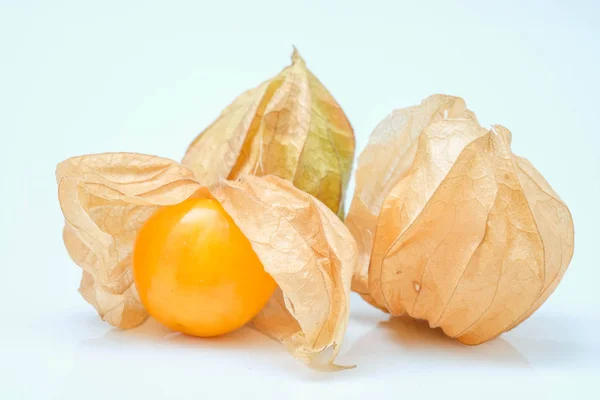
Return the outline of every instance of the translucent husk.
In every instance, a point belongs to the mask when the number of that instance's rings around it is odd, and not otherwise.
[[[441,327],[446,334],[468,344],[477,344],[487,341],[516,326],[532,314],[556,288],[567,268],[572,256],[574,231],[570,211],[541,175],[528,161],[513,154],[510,147],[512,133],[497,124],[490,131],[481,127],[461,98],[434,94],[420,105],[395,111],[375,129],[366,148],[360,156],[356,173],[356,189],[346,223],[359,245],[359,262],[351,286],[370,303],[395,315],[406,313],[412,317],[427,320],[432,327]]]
[[[209,127],[198,136],[189,147],[182,162],[193,171],[198,181],[210,186],[224,179],[233,180],[245,174],[262,176],[272,174],[292,182],[297,187],[319,199],[335,213],[342,216],[344,211],[343,202],[351,171],[355,145],[353,130],[340,106],[316,77],[309,71],[300,55],[294,50],[292,64],[276,76],[236,98]]]
[[[343,223],[322,203],[285,180],[272,176],[259,177],[245,176],[236,181],[223,181],[211,187],[200,185],[189,168],[168,159],[134,153],[111,153],[70,158],[57,166],[57,178],[60,204],[65,218],[64,241],[71,258],[84,270],[79,291],[104,320],[117,327],[127,329],[142,323],[148,315],[136,292],[131,269],[131,254],[136,234],[148,217],[159,207],[179,203],[199,191],[218,200],[248,238],[268,273],[275,279],[279,288],[266,307],[253,321],[257,329],[283,342],[296,357],[315,367],[328,369],[337,368],[332,363],[342,341],[348,319],[348,298],[352,273],[355,268],[357,251],[355,241]]]

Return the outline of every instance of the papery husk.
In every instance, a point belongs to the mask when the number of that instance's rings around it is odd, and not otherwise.
[[[65,220],[63,235],[65,245],[73,261],[84,270],[79,290],[85,300],[95,308],[102,319],[115,326],[126,329],[136,326],[146,319],[147,313],[142,305],[133,281],[131,254],[136,234],[148,217],[160,206],[177,204],[186,199],[200,188],[191,171],[177,163],[170,160],[147,155],[127,153],[109,153],[71,158],[59,164],[56,171],[59,201]]]
[[[292,182],[296,186],[322,201],[335,213],[342,216],[344,212],[343,201],[351,172],[355,145],[353,130],[340,106],[322,84],[308,69],[304,61],[294,48],[292,64],[275,77],[244,93],[222,112],[218,119],[196,138],[189,147],[182,162],[194,172],[198,180],[209,187],[224,179],[232,180],[247,174],[260,176],[272,174]]]
[[[483,129],[461,98],[435,94],[420,105],[396,111],[376,128],[358,163],[356,191],[346,223],[358,242],[360,262],[353,279],[353,288],[372,304],[395,315],[406,313],[412,317],[427,320],[432,327],[441,327],[446,334],[466,344],[477,344],[487,341],[516,326],[534,312],[555,289],[566,270],[573,254],[573,224],[568,208],[528,161],[513,154],[510,148],[511,133],[499,124],[491,130]]]
[[[316,367],[329,368],[340,349],[349,316],[349,293],[352,275],[357,259],[357,249],[353,237],[341,221],[322,203],[310,195],[296,188],[290,183],[274,176],[260,178],[246,175],[240,182],[224,182],[212,192],[249,240],[268,273],[274,278],[280,288],[253,322],[258,329],[284,343],[296,357]],[[319,357],[322,353],[327,357],[323,360]]]
[[[283,342],[294,356],[317,368],[334,370],[333,360],[341,345],[348,320],[350,282],[356,263],[357,251],[354,239],[342,222],[325,205],[286,181],[273,176],[261,177],[244,176],[237,181],[223,181],[208,188],[198,183],[189,169],[171,160],[140,154],[114,153],[75,157],[62,162],[57,168],[60,204],[65,217],[64,240],[70,256],[83,270],[80,292],[104,320],[117,327],[127,329],[142,323],[148,315],[138,296],[133,279],[131,257],[136,234],[148,217],[160,207],[180,203],[196,192],[217,199],[248,238],[268,273],[275,279],[279,288],[262,312],[252,322],[260,331]]]

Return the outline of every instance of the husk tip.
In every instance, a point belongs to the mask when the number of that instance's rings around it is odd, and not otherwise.
[[[291,57],[292,64],[295,64],[301,62],[301,63],[305,63],[304,59],[301,56],[296,46],[292,44],[293,50]]]

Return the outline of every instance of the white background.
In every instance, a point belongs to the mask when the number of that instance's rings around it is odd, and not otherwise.
[[[165,2],[0,0],[0,195],[0,399],[172,399],[251,398],[386,398],[600,398],[600,305],[599,180],[600,6],[594,1],[350,1],[216,1]],[[173,335],[152,322],[130,332],[118,331],[103,323],[76,292],[81,271],[69,260],[61,240],[62,217],[57,202],[54,166],[68,156],[107,151],[137,151],[179,159],[196,133],[208,125],[235,96],[271,76],[288,64],[292,43],[298,47],[308,65],[341,103],[356,131],[358,150],[362,149],[371,131],[392,109],[415,104],[431,94],[439,92],[463,96],[485,126],[499,122],[513,131],[513,151],[530,159],[569,206],[574,217],[576,236],[575,256],[565,278],[549,301],[525,323],[498,339],[477,347],[464,347],[419,323],[394,321],[353,296],[351,319],[340,363],[359,365],[352,370],[329,374],[313,372],[287,354],[283,347],[249,328],[212,341]]]

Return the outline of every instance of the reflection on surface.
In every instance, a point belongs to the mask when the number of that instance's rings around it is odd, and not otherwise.
[[[73,361],[73,376],[91,385],[96,376],[109,374],[121,379],[117,370],[108,373],[117,366],[122,370],[142,370],[150,376],[165,375],[178,382],[185,378],[181,371],[190,369],[190,380],[198,370],[225,370],[233,374],[280,374],[295,381],[304,381],[316,383],[339,381],[351,382],[366,377],[399,377],[407,373],[437,373],[443,375],[494,371],[501,374],[522,372],[529,369],[563,368],[567,365],[580,368],[596,363],[600,359],[597,346],[583,354],[584,347],[578,346],[574,339],[581,336],[582,325],[568,319],[560,323],[563,318],[552,318],[535,315],[517,329],[481,346],[468,347],[446,336],[441,330],[429,328],[427,322],[403,317],[393,317],[358,304],[352,312],[342,352],[336,361],[339,365],[357,365],[355,369],[331,373],[315,372],[291,356],[280,343],[270,339],[253,329],[246,327],[227,335],[214,338],[197,338],[173,332],[151,319],[139,327],[126,331],[109,327],[98,319],[82,318],[79,333],[85,328],[94,339],[84,339],[75,350]],[[69,333],[61,330],[53,336],[61,337]]]
[[[218,349],[255,348],[280,348],[277,343],[253,329],[248,327],[244,327],[225,335],[214,337],[205,338],[190,336],[177,332],[172,331],[161,324],[152,318],[148,318],[148,320],[141,325],[135,328],[127,330],[123,330],[116,328],[112,328],[101,337],[87,341],[87,343],[101,344],[108,342],[115,343],[113,342],[129,343],[134,342],[139,344],[148,343],[158,344],[168,346],[190,348],[188,347]]]
[[[450,365],[465,364],[476,369],[480,364],[502,364],[513,367],[529,367],[528,360],[508,342],[502,338],[498,338],[490,342],[477,346],[466,346],[451,338],[444,335],[441,329],[431,329],[426,321],[417,320],[404,316],[399,317],[391,317],[386,321],[380,321],[375,328],[369,331],[358,339],[344,355],[344,359],[363,366],[388,364],[393,365],[402,365],[409,368],[428,369],[442,368]]]

